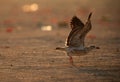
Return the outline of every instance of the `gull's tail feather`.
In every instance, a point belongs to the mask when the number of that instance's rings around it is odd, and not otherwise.
[[[66,48],[56,47],[56,50],[66,51]]]

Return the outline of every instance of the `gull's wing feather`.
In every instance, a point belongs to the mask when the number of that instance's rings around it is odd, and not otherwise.
[[[79,27],[81,30],[84,26],[84,24],[77,16],[73,16],[70,23],[71,27],[71,29],[76,29],[74,28]]]
[[[71,29],[71,33],[70,31],[69,35],[67,39],[67,46],[69,46],[69,43],[72,35],[76,33],[77,30],[82,30],[84,26],[84,23],[79,19],[77,18],[79,17],[73,16],[73,18],[72,18],[70,23],[72,31]]]
[[[90,20],[92,13],[90,13],[87,21],[85,25],[83,26],[78,26],[74,25],[74,30],[73,28],[69,35],[67,41],[67,46],[69,46],[70,48],[70,46],[74,47],[78,47],[83,46],[84,48],[84,39],[86,35],[90,30],[92,26],[91,25],[91,21]],[[74,20],[74,22],[75,22],[75,21]]]
[[[84,36],[85,37],[90,30],[91,30],[92,26],[90,18],[91,18],[92,12],[91,12],[88,17],[88,19],[85,25],[83,31],[82,29],[81,36],[80,37]]]

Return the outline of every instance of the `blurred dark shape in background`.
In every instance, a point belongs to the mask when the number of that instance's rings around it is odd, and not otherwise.
[[[58,22],[58,27],[63,28],[64,28],[68,27],[68,23],[64,21],[60,21],[62,22]]]
[[[119,0],[98,0],[100,1],[92,0],[55,0],[1,0],[0,3],[0,28],[5,27],[9,28],[10,27],[40,27],[43,25],[51,25],[55,27],[57,26],[62,27],[67,27],[71,18],[74,15],[78,15],[76,16],[80,17],[84,22],[86,18],[86,15],[90,14],[88,13],[92,11],[93,11],[93,15],[94,14],[92,18],[93,22],[100,24],[103,24],[103,22],[111,23],[112,21],[112,24],[119,25],[120,21],[120,17],[119,12],[120,14]],[[64,22],[65,21],[67,22]]]

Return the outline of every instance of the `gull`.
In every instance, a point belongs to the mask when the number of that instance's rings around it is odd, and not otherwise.
[[[82,55],[86,54],[90,51],[94,49],[99,49],[99,47],[92,46],[86,47],[85,44],[85,38],[88,32],[91,30],[92,26],[90,18],[91,18],[92,12],[91,12],[88,17],[87,22],[84,24],[77,16],[73,16],[70,23],[71,28],[71,32],[70,32],[68,37],[65,43],[65,47],[64,48],[60,47],[57,47],[56,50],[59,50],[66,51],[68,56],[69,56],[70,63],[73,64],[73,60],[72,56],[78,55]]]

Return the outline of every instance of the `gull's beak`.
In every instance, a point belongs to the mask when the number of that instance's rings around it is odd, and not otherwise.
[[[96,49],[100,49],[100,47],[96,47]]]

